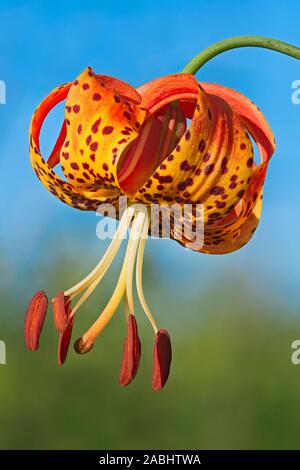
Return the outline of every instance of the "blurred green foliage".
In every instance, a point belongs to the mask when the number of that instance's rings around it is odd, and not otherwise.
[[[125,329],[124,317],[120,309],[91,352],[84,356],[77,356],[71,347],[66,365],[59,367],[56,363],[56,334],[50,312],[42,335],[40,352],[32,353],[25,350],[23,338],[23,315],[30,296],[29,285],[39,288],[45,285],[50,296],[78,279],[73,272],[84,273],[86,268],[66,259],[42,266],[28,278],[25,273],[15,283],[14,289],[3,281],[1,296],[1,325],[0,338],[7,343],[7,365],[0,365],[1,382],[0,391],[1,417],[0,447],[10,449],[248,449],[299,448],[298,419],[300,408],[300,369],[290,363],[291,345],[299,330],[299,320],[293,313],[273,304],[270,293],[254,293],[247,284],[247,279],[240,276],[232,277],[221,273],[204,295],[187,298],[178,285],[168,292],[158,283],[154,268],[148,259],[145,264],[145,290],[161,327],[166,327],[172,336],[174,360],[170,379],[164,391],[155,393],[151,389],[151,378],[153,334],[141,311],[137,309],[143,349],[141,366],[136,380],[127,388],[121,388],[117,382]],[[116,273],[113,272],[97,292],[78,313],[74,334],[74,341],[97,316],[112,290]],[[3,261],[7,282],[10,282],[9,268]]]

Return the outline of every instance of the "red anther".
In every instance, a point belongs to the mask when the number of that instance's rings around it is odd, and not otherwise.
[[[136,375],[139,367],[140,362],[141,350],[141,343],[138,334],[138,329],[136,320],[134,315],[130,314],[128,318],[128,324],[127,322],[128,331],[127,336],[124,343],[123,355],[119,378],[119,384],[124,386],[129,385]]]
[[[72,316],[69,320],[66,327],[64,331],[60,333],[59,339],[58,352],[58,361],[59,365],[61,365],[65,362],[67,355],[70,343],[72,332],[74,320],[74,316]]]
[[[31,300],[26,312],[25,321],[25,331],[24,329],[26,345],[28,349],[33,351],[39,349],[39,340],[45,319],[48,304],[48,300],[46,295],[44,291],[38,291]]]
[[[53,300],[52,304],[53,306],[54,321],[56,329],[60,332],[63,333],[67,327],[68,325],[70,314],[70,304],[71,304],[70,300],[68,296],[65,296],[63,292],[60,292]]]
[[[152,383],[152,387],[155,391],[160,390],[164,387],[169,375],[172,358],[172,351],[170,337],[167,331],[162,329],[157,332],[154,345],[153,352],[153,361]]]

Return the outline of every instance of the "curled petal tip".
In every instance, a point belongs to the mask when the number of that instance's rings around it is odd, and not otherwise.
[[[53,300],[52,302],[54,318],[55,327],[60,333],[64,332],[68,325],[70,314],[70,301],[69,297],[64,295],[64,292],[60,292]]]
[[[26,312],[25,321],[25,337],[26,345],[28,349],[33,351],[38,349],[39,345],[39,340],[45,319],[48,304],[48,300],[46,295],[44,291],[38,291],[33,297],[30,302]]]
[[[139,367],[141,354],[141,343],[138,334],[138,329],[136,320],[134,315],[129,315],[128,320],[127,326],[128,330],[126,340],[125,338],[123,353],[122,362],[119,377],[119,384],[123,386],[129,385],[135,377],[137,373]]]
[[[155,391],[160,390],[164,387],[169,375],[172,358],[172,351],[170,337],[167,331],[162,329],[157,332],[153,352],[153,360],[152,387]]]
[[[60,333],[59,339],[58,352],[58,361],[59,365],[61,365],[65,362],[67,355],[71,338],[74,320],[74,316],[70,317],[70,318],[64,331]]]
[[[94,344],[95,343],[89,342],[84,342],[82,337],[81,337],[77,339],[74,344],[74,350],[79,354],[83,354],[87,353],[93,348]]]

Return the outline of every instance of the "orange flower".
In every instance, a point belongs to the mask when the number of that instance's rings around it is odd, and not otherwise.
[[[99,205],[105,203],[117,204],[119,195],[127,195],[131,202],[171,205],[177,203],[181,205],[200,203],[204,205],[205,241],[200,251],[207,253],[227,253],[240,248],[250,239],[258,223],[261,210],[262,190],[268,163],[275,147],[273,135],[263,115],[251,101],[237,92],[221,86],[204,83],[200,85],[193,76],[188,74],[176,74],[154,80],[136,90],[116,79],[94,74],[89,67],[73,83],[60,86],[49,95],[37,109],[32,120],[30,153],[32,164],[38,176],[50,192],[69,205],[84,210],[96,210]],[[51,108],[66,98],[65,120],[58,140],[48,162],[42,158],[39,145],[39,136],[42,123]],[[262,161],[255,163],[249,133],[257,144]],[[54,173],[53,166],[60,164],[67,180],[63,180]],[[190,127],[186,129],[186,119],[191,119]],[[179,241],[184,245],[188,242],[183,238]]]
[[[263,186],[269,161],[275,149],[273,134],[263,114],[248,98],[233,90],[222,86],[198,82],[191,73],[174,74],[154,80],[136,89],[116,78],[95,74],[89,66],[74,82],[59,86],[44,99],[33,115],[30,131],[30,158],[36,174],[49,191],[62,201],[78,209],[96,211],[101,204],[112,204],[116,209],[116,217],[121,220],[117,231],[106,253],[97,265],[82,281],[58,295],[53,301],[55,322],[60,334],[59,362],[64,363],[69,345],[75,313],[99,283],[111,264],[130,226],[131,232],[123,266],[113,294],[105,309],[91,327],[75,342],[75,350],[80,353],[90,352],[96,338],[109,322],[124,297],[128,326],[120,375],[120,384],[128,385],[136,374],[140,359],[140,344],[135,317],[132,286],[134,268],[136,263],[136,284],[140,302],[155,331],[154,362],[152,385],[155,390],[162,388],[168,378],[172,355],[169,335],[164,329],[159,331],[144,297],[142,286],[142,267],[146,237],[152,225],[148,214],[153,203],[168,210],[175,206],[192,208],[188,216],[183,212],[176,218],[171,216],[170,236],[184,246],[203,253],[218,254],[228,253],[239,249],[249,241],[257,227],[261,213]],[[65,99],[65,117],[59,137],[47,162],[41,155],[39,139],[42,124],[49,111]],[[204,239],[200,246],[193,245],[188,231],[180,232],[178,226],[186,224],[193,229],[202,216],[204,224]],[[129,205],[122,215],[118,208],[119,196],[127,196]],[[251,136],[260,153],[260,161],[255,162]],[[37,348],[38,340],[30,341],[27,326],[26,337],[31,350]],[[66,179],[60,178],[53,170],[59,164]],[[187,70],[196,71],[193,60]],[[204,210],[200,215],[197,209],[199,203]],[[226,50],[223,44],[215,54]],[[80,296],[76,304],[72,306],[73,299]],[[158,223],[158,231],[162,236],[162,227]],[[42,320],[35,331],[40,332]],[[202,57],[202,64],[209,59]]]

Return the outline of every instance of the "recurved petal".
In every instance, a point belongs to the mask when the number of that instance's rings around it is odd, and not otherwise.
[[[240,93],[232,89],[219,85],[204,83],[202,85],[207,93],[220,98],[226,101],[236,111],[247,130],[253,138],[259,148],[261,159],[261,163],[269,161],[275,150],[275,141],[273,133],[265,117],[258,107],[249,99]]]
[[[210,225],[223,218],[239,202],[247,188],[253,171],[253,151],[250,139],[239,117],[232,107],[222,98],[207,94],[193,77],[186,77],[189,87],[187,95],[192,94],[191,80],[194,80],[194,98],[190,100],[194,107],[194,113],[190,126],[171,155],[167,156],[139,192],[138,199],[147,202],[159,203],[164,201],[169,204],[201,203],[205,205],[205,219]],[[180,96],[174,88],[173,92],[180,103]],[[180,80],[175,76],[174,81]],[[169,94],[168,99],[172,99]]]
[[[190,118],[193,116],[194,106],[193,104],[197,98],[198,90],[198,83],[193,75],[179,73],[181,74],[173,74],[157,78],[143,85],[137,89],[138,93],[142,96],[142,104],[150,114],[156,113],[160,108],[173,101],[180,101],[180,105],[186,112],[187,117]]]
[[[247,189],[244,194],[241,200],[225,218],[211,226],[206,227],[205,232],[205,243],[202,251],[207,253],[220,254],[234,251],[245,245],[251,238],[259,222],[262,206],[263,186],[269,161],[275,149],[275,142],[273,134],[265,118],[256,105],[247,98],[236,91],[216,85],[208,84],[203,84],[206,91],[227,100],[230,105],[234,107],[246,129],[252,137],[257,145],[260,153],[261,163],[255,165],[252,176]],[[182,240],[185,246],[188,240]]]
[[[65,120],[64,119],[58,138],[52,151],[47,161],[48,164],[50,168],[52,168],[56,166],[60,161],[60,154],[63,143],[64,143],[67,131],[67,125]]]
[[[103,84],[116,94],[114,95],[137,105],[141,104],[141,97],[138,91],[130,85],[123,81],[114,77],[99,74],[95,74],[98,81],[103,85]]]
[[[197,251],[212,254],[223,254],[235,251],[247,244],[256,230],[257,226],[259,222],[262,208],[263,184],[265,176],[265,168],[260,171],[255,169],[252,179],[252,183],[244,197],[223,222],[219,223],[214,226],[205,227],[204,234],[204,243],[200,250],[188,238],[184,237],[178,241],[184,246]]]
[[[118,193],[114,190],[103,189],[99,184],[99,188],[88,191],[81,190],[70,182],[62,180],[54,171],[52,168],[58,161],[58,155],[63,144],[65,145],[65,139],[66,129],[64,123],[59,137],[48,162],[42,157],[39,140],[42,126],[46,117],[53,107],[66,98],[72,84],[68,83],[58,87],[49,94],[40,104],[33,115],[30,127],[30,156],[32,165],[38,177],[47,189],[54,195],[62,201],[76,208],[83,210],[96,210],[99,205],[104,202],[113,203],[117,200]],[[68,125],[67,119],[65,124]]]
[[[47,312],[48,300],[44,292],[45,291],[38,291],[31,300],[26,312],[25,321],[25,337],[26,345],[28,349],[33,351],[38,349],[39,345],[39,340],[44,323],[46,314]]]
[[[66,102],[66,111],[67,133],[65,143],[61,152],[61,161],[66,178],[75,186],[89,190],[102,187],[118,189],[117,172],[117,166],[120,156],[129,144],[137,137],[139,128],[144,120],[145,112],[137,102],[141,100],[139,94],[130,86],[119,80],[94,74],[91,68],[87,68],[74,82],[68,94]]]

